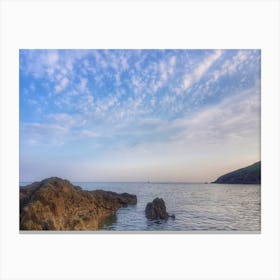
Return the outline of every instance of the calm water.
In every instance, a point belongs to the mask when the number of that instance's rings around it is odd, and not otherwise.
[[[153,231],[157,230],[164,231],[218,230],[261,231],[261,190],[260,185],[237,185],[215,184],[167,183],[84,183],[73,183],[87,190],[101,189],[119,192],[126,192],[137,195],[138,204],[119,209],[115,218],[112,218],[107,221],[102,230],[111,230],[122,231],[126,230],[149,231]],[[176,218],[165,221],[148,221],[145,217],[144,210],[147,203],[157,197],[163,198],[166,204],[167,210],[170,214],[175,214]]]
[[[110,217],[105,223],[101,230],[124,231],[168,231],[217,230],[230,231],[234,230],[243,231],[261,231],[261,189],[260,185],[239,185],[217,184],[177,183],[113,183],[81,182],[75,182],[74,185],[77,185],[87,190],[103,189],[121,193],[126,192],[137,195],[138,200],[137,205],[129,206],[118,210],[116,217]],[[144,210],[147,203],[157,197],[163,198],[166,204],[167,210],[171,214],[175,214],[175,219],[169,219],[166,221],[148,221],[145,216]],[[22,187],[28,183],[21,183]]]

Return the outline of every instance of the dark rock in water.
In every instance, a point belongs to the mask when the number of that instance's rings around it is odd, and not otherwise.
[[[169,215],[166,210],[166,208],[164,200],[160,198],[156,198],[151,202],[149,202],[146,206],[145,210],[145,214],[147,218],[152,220],[159,219],[168,219]],[[175,219],[175,216],[174,217]]]
[[[172,217],[170,218],[175,219],[175,215],[173,214],[169,215],[169,217]]]
[[[221,176],[215,181],[212,183],[229,184],[260,184],[261,182],[261,162],[257,162],[257,163],[251,165],[231,172]]]
[[[73,185],[68,181],[55,177],[44,180],[40,182],[36,182],[24,187],[20,187],[20,230],[95,230],[101,227],[104,221],[116,213],[119,208],[124,207],[128,205],[137,203],[137,196],[126,193],[120,194],[113,192],[100,190],[90,191],[83,190],[79,187]]]

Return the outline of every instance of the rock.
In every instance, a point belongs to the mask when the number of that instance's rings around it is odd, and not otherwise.
[[[152,220],[157,219],[168,219],[169,215],[166,210],[166,208],[164,200],[160,198],[156,198],[151,202],[147,203],[145,210],[145,214],[147,218]]]
[[[55,177],[51,177],[40,182],[36,182],[24,187],[20,187],[20,230],[95,230],[101,227],[102,223],[111,216],[115,214],[120,207],[125,207],[130,204],[137,204],[137,197],[128,193],[118,194],[118,193],[100,190],[90,191],[83,190],[79,187],[73,185],[68,181]]]

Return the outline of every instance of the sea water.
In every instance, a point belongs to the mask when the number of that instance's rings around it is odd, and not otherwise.
[[[213,184],[185,183],[116,183],[76,182],[75,184],[87,190],[103,189],[120,193],[126,192],[137,195],[137,204],[122,208],[117,211],[117,215],[106,220],[103,226],[100,230],[121,231],[212,231],[261,231],[261,185]],[[174,219],[151,221],[147,220],[145,216],[145,208],[147,203],[152,201],[156,197],[162,198],[165,202],[168,213],[176,215]]]
[[[101,230],[110,231],[261,231],[261,185],[219,184],[181,183],[126,183],[117,182],[111,183],[97,182],[73,182],[74,185],[79,186],[86,190],[93,190],[100,189],[122,193],[126,192],[137,195],[137,204],[125,207],[118,210],[116,215],[105,220]],[[145,208],[147,203],[152,201],[156,197],[163,198],[165,202],[168,213],[175,215],[175,219],[149,221],[145,216]],[[29,183],[20,183],[21,187]]]

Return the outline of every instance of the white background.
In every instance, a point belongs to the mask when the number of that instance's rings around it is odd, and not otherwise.
[[[280,219],[279,214],[279,103],[279,1],[260,1],[141,1],[112,2],[82,1],[7,1],[1,1],[1,175],[1,213],[1,278],[7,279],[181,279],[279,279],[279,241],[280,237],[279,226]],[[185,48],[226,48],[262,48],[262,230],[261,234],[134,234],[19,234],[18,227],[18,103],[18,83],[19,63],[18,56],[20,48]]]

